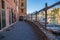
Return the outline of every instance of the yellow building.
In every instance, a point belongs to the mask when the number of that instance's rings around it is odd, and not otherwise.
[[[19,12],[19,16],[26,16],[26,2],[27,4],[26,0],[19,0],[19,7],[18,5]]]
[[[59,13],[58,20],[58,24],[60,24],[60,7],[59,9]]]
[[[52,20],[51,18],[54,17],[50,15],[54,13],[54,12],[51,11],[58,9],[59,11],[55,14],[56,18],[55,16],[55,22],[56,24],[60,24],[60,8],[53,8],[47,11],[48,13],[48,17],[47,15],[48,19],[47,19],[49,23],[52,23],[51,19]]]
[[[47,22],[50,24],[54,24],[52,23],[59,24],[60,24],[60,8],[52,8],[48,10],[47,13]],[[40,18],[45,18],[45,12],[43,11],[39,13],[38,18],[40,20],[42,19]],[[56,9],[59,9],[59,11],[55,14],[56,18],[55,16],[55,21],[54,23],[52,18],[54,17],[51,15],[55,12],[51,12]]]

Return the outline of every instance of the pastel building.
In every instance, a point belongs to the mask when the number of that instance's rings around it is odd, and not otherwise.
[[[18,20],[16,20],[17,16],[17,12],[16,8],[17,4],[17,0],[0,0],[0,29],[7,28]]]
[[[19,16],[26,16],[26,10],[27,12],[26,7],[27,0],[18,0],[19,2],[18,1],[19,7],[18,5]]]
[[[56,24],[60,24],[60,8],[53,8],[47,11],[48,13],[48,17],[47,15],[48,19],[47,18],[48,22],[54,24],[52,23]],[[55,18],[54,23],[52,20],[54,19],[50,19],[54,16],[51,16],[51,14],[55,14]],[[58,10],[57,13],[55,12],[56,13],[52,12],[54,10]]]
[[[59,24],[60,25],[60,8],[52,8],[48,10],[47,11],[47,22],[50,24]],[[38,14],[38,18],[41,22],[45,22],[45,11],[43,11]],[[54,14],[54,11],[52,10],[57,10],[58,9],[59,10],[56,14],[55,12],[55,21],[52,14]],[[52,11],[53,11],[53,12],[52,13]],[[54,21],[53,22],[53,20],[54,20]]]

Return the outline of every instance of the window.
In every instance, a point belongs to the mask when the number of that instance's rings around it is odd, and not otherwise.
[[[20,0],[23,1],[25,0]]]
[[[24,10],[22,8],[21,10],[22,14]]]
[[[21,4],[21,7],[25,6],[24,5],[23,1]]]
[[[2,1],[2,7],[4,10],[5,6],[4,4],[5,4],[4,0],[0,0]]]
[[[9,11],[9,24],[12,24],[12,17],[11,8]]]
[[[5,14],[5,10],[2,10],[2,28],[6,27],[6,19]]]
[[[1,29],[1,11],[0,13],[0,31]]]
[[[13,9],[11,9],[12,16],[11,14],[12,18],[12,23],[14,23],[14,16]]]
[[[14,1],[15,3],[15,0]]]

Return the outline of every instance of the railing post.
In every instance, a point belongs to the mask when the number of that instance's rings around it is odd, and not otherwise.
[[[32,13],[31,15],[31,22],[32,20]]]
[[[36,13],[36,22],[37,20],[37,11]]]
[[[47,20],[47,2],[45,5],[45,26],[46,28]]]

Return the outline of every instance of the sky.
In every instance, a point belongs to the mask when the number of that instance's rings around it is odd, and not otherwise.
[[[45,7],[45,3],[49,4],[47,5],[49,6],[59,1],[60,1],[60,0],[27,0],[27,14],[32,13],[36,11],[38,11]]]

